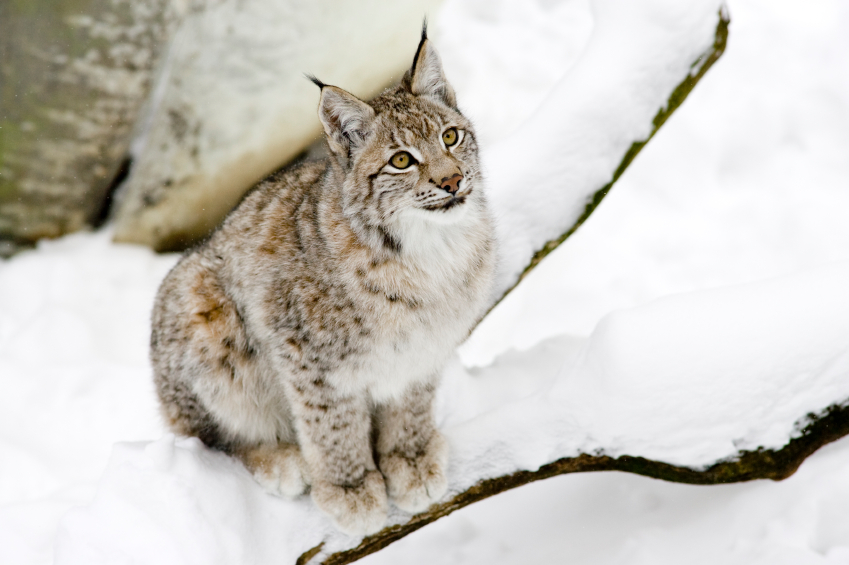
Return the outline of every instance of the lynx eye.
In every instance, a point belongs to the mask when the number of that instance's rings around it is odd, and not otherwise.
[[[405,169],[414,163],[414,160],[410,153],[405,151],[401,151],[392,156],[390,160],[390,164],[394,167],[398,169]]]
[[[458,137],[458,133],[456,128],[450,128],[442,133],[442,140],[446,147],[452,146],[457,143]]]

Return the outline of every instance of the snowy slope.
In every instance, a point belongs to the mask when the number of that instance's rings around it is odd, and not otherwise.
[[[141,247],[111,245],[108,233],[70,235],[60,240],[40,243],[37,251],[26,252],[0,264],[0,412],[0,563],[49,563],[56,523],[69,506],[89,502],[114,441],[147,439],[160,436],[164,431],[157,417],[146,347],[149,333],[149,311],[157,285],[176,260],[175,256],[158,256]]]
[[[590,221],[494,311],[460,353],[467,366],[496,364],[480,369],[450,368],[439,413],[457,448],[490,416],[492,408],[548,388],[568,402],[583,393],[597,406],[607,397],[618,403],[599,414],[575,406],[574,427],[615,424],[609,417],[614,406],[629,408],[626,392],[640,386],[622,366],[659,367],[639,352],[613,347],[632,323],[673,318],[711,303],[741,303],[758,313],[761,294],[786,292],[791,309],[808,302],[792,319],[840,328],[845,300],[824,293],[841,278],[848,256],[849,167],[843,157],[849,150],[849,14],[837,0],[798,4],[743,0],[729,4],[733,19],[730,49],[633,165]],[[57,520],[71,504],[88,504],[113,442],[161,438],[146,365],[147,312],[157,283],[175,259],[108,243],[108,233],[51,242],[0,265],[0,479],[0,563],[48,563]],[[788,481],[712,487],[673,485],[620,474],[565,476],[514,491],[469,507],[372,556],[365,562],[451,563],[849,563],[849,445],[845,439],[815,455]],[[164,438],[156,442],[117,445],[93,505],[65,520],[59,559],[96,563],[83,544],[94,525],[152,562],[227,562],[234,554],[263,563],[272,553],[274,563],[309,546],[311,539],[291,540],[300,528],[285,529],[292,504],[262,494],[238,465],[189,441]],[[475,16],[479,37],[517,33],[522,22],[537,22],[554,47],[565,46],[563,58],[583,48],[547,32],[579,2],[534,4],[537,13],[506,0],[498,3],[448,2],[445,7]],[[680,435],[678,446],[649,441],[636,446],[662,456],[701,444],[703,456],[735,447],[734,438],[764,443],[780,436],[754,414],[695,444]],[[786,404],[786,392],[809,383],[755,365],[747,402],[758,411]],[[722,398],[715,387],[704,400],[688,386],[707,379],[707,372],[686,375],[686,385],[670,392],[664,384],[681,382],[674,369],[677,358],[647,382],[664,393],[661,404],[674,407],[676,393],[714,407]],[[596,370],[593,350],[614,361],[599,386],[577,387],[575,379],[550,387],[565,366]],[[810,353],[828,333],[804,331],[780,316],[762,333],[772,339],[794,339]],[[541,449],[571,449],[579,442],[548,446],[542,437],[526,452],[490,459],[503,467],[537,465]],[[732,349],[740,343],[724,334],[744,331],[737,320],[710,328],[680,326]],[[326,526],[306,502],[294,504],[312,533]],[[588,439],[620,448],[652,437],[615,436]],[[811,370],[812,377],[842,388],[847,374]],[[800,409],[824,389],[821,385],[792,398]],[[816,356],[795,356],[793,343],[780,352],[815,367]],[[678,422],[671,415],[644,422],[669,429]],[[149,540],[133,546],[134,535],[157,534],[158,546]],[[832,372],[845,363],[834,341]],[[704,356],[714,369],[733,357]],[[792,416],[773,419],[783,430],[792,429]],[[762,344],[760,359],[768,358],[777,341]],[[659,349],[679,336],[657,336]],[[716,426],[707,410],[698,425]],[[494,110],[481,101],[479,121]],[[806,272],[762,283],[757,281],[802,270]],[[663,296],[724,287],[650,302]],[[539,77],[540,83],[553,87],[556,77]],[[513,101],[529,100],[518,86]],[[460,412],[449,401],[467,398]],[[121,562],[118,554],[106,554],[107,562]]]
[[[497,364],[471,375],[458,364],[449,370],[441,394],[439,416],[452,453],[449,468],[449,497],[483,479],[538,468],[543,464],[580,453],[628,454],[696,468],[735,456],[740,449],[779,448],[797,433],[805,415],[849,398],[849,295],[849,261],[793,276],[729,288],[671,296],[643,306],[608,314],[584,343],[535,348],[509,363]],[[92,505],[65,517],[58,540],[57,563],[239,563],[294,562],[300,554],[324,541],[327,552],[349,548],[358,542],[336,532],[330,521],[304,496],[294,504],[263,493],[242,466],[226,456],[208,451],[196,439],[176,441],[170,436],[155,443],[117,446]],[[517,386],[529,372],[537,377],[539,388],[522,399]],[[501,396],[486,392],[490,381],[503,388]],[[408,517],[395,509],[389,519],[403,523]]]

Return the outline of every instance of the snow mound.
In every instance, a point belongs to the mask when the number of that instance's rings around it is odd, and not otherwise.
[[[529,366],[545,356],[562,356],[563,367],[551,384],[520,400],[495,407],[447,429],[452,445],[452,492],[464,490],[478,480],[522,470],[536,470],[541,464],[584,453],[636,456],[699,469],[736,456],[740,450],[777,449],[796,436],[808,415],[849,400],[849,319],[849,261],[763,282],[670,296],[636,308],[616,311],[606,316],[576,354],[573,343],[562,352],[535,348],[525,352]],[[508,378],[497,365],[481,370],[475,378],[522,379],[524,370],[514,365]],[[463,399],[453,409],[462,411]]]
[[[775,448],[786,444],[799,418],[849,397],[849,294],[849,263],[840,263],[764,282],[666,297],[642,307],[614,312],[601,320],[571,377],[559,382],[551,396],[565,402],[579,397],[570,410],[583,429],[592,430],[598,447],[613,455],[637,449],[641,455],[677,464],[693,466],[706,465],[734,453],[735,449]]]
[[[610,314],[581,345],[564,337],[471,373],[455,363],[448,372],[438,406],[451,447],[448,498],[481,480],[522,470],[535,470],[545,463],[584,452],[637,456],[696,468],[734,457],[741,449],[780,448],[798,433],[803,417],[849,397],[849,295],[849,261],[763,282],[667,297],[647,305]],[[305,495],[292,503],[264,493],[237,461],[207,449],[195,439],[177,441],[170,435],[155,443],[117,445],[93,505],[71,512],[62,523],[57,548],[57,565],[144,562],[173,563],[292,562],[306,550],[324,541],[327,552],[347,549],[360,541],[340,535]],[[410,517],[395,509],[389,519],[396,524]],[[526,375],[534,375],[533,390],[529,390]],[[496,391],[481,397],[491,381]]]

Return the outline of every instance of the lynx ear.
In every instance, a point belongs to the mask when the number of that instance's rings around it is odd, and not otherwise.
[[[456,99],[454,91],[445,77],[440,58],[427,36],[426,21],[422,29],[422,37],[414,59],[413,65],[409,72],[411,92],[416,95],[430,95],[436,97],[450,107],[456,108]]]
[[[362,144],[368,134],[368,126],[375,116],[374,110],[366,103],[349,93],[337,87],[326,85],[311,77],[313,81],[321,87],[321,94],[318,113],[328,139],[331,148],[335,153],[348,154],[353,148]]]

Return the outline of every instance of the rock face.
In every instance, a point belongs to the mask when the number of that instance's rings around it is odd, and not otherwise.
[[[297,155],[318,138],[320,131],[316,111],[320,91],[302,75],[311,72],[327,83],[340,86],[366,99],[398,79],[410,64],[417,45],[423,16],[438,5],[440,0],[416,0],[403,2],[326,0],[297,1],[263,0],[223,0],[204,4],[180,22],[133,149],[133,168],[117,199],[115,240],[146,244],[158,250],[179,250],[208,234],[253,183]]]
[[[149,92],[160,52],[165,44],[169,23],[175,17],[170,0],[1,0],[0,5],[0,257],[43,237],[54,237],[92,225],[103,215],[107,192],[126,159],[134,125]]]

